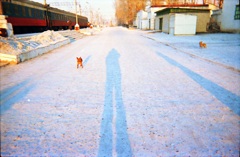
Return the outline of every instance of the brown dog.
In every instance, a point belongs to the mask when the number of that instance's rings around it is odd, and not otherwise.
[[[80,65],[83,69],[83,66],[82,61],[83,61],[81,57],[77,58],[79,57],[76,57],[77,61],[77,69]]]
[[[206,48],[207,46],[205,42],[204,44],[201,40],[199,43],[200,48]]]

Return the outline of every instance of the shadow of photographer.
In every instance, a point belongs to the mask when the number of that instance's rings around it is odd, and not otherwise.
[[[113,142],[114,112],[113,107],[114,109],[114,103],[115,101],[116,113],[115,125],[116,135],[116,150],[117,156],[123,156],[125,157],[132,156],[132,153],[129,138],[128,139],[127,127],[126,114],[122,98],[121,79],[121,71],[119,63],[119,59],[120,55],[115,49],[112,49],[108,54],[106,58],[106,76],[105,95],[104,110],[102,116],[101,128],[100,133],[101,138],[100,138],[98,155],[99,157],[104,156],[112,156],[113,152]]]

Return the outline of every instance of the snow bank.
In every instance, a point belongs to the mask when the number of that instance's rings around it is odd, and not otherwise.
[[[99,27],[92,27],[94,28],[80,29],[80,33],[84,34],[85,35],[91,35],[96,34],[101,31],[103,30]]]
[[[54,43],[67,39],[60,34],[56,32],[52,31],[47,31],[45,32],[44,32],[36,36],[31,37],[30,40],[30,41],[34,41],[39,43],[43,45],[49,45],[49,43]]]
[[[56,48],[69,43],[71,41],[58,33],[53,31],[47,31],[27,39],[18,39],[14,37],[12,38],[6,38],[0,37],[0,60],[4,61],[8,61],[16,63],[22,62],[26,60],[30,59],[42,54],[50,51]]]

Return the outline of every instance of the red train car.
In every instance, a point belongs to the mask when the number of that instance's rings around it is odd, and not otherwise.
[[[53,30],[66,29],[74,27],[76,19],[76,14],[65,11],[55,8],[48,6],[46,6],[40,3],[27,0],[1,0],[0,3],[1,8],[0,13],[7,16],[7,21],[12,24],[13,28],[15,34],[24,33],[37,32],[41,32],[49,29]],[[80,28],[87,27],[88,21],[87,17],[82,16],[78,15],[78,23],[80,27]]]
[[[49,26],[51,26],[54,30],[61,29],[71,26],[70,27],[74,28],[73,27],[75,26],[76,22],[76,14],[75,14],[68,12],[55,8],[48,8],[48,16],[50,20],[49,21]],[[86,17],[78,15],[78,23],[81,28],[86,28],[88,25],[88,19]]]

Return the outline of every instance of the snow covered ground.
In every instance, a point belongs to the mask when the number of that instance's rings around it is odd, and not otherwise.
[[[239,40],[239,35],[231,34],[207,34],[185,37],[181,36],[176,37],[160,33],[151,33],[117,27],[118,28],[105,28],[101,33],[81,39],[39,57],[17,65],[11,65],[0,68],[1,79],[0,83],[1,99],[1,156],[134,156],[139,157],[152,156],[239,156],[240,140],[239,110],[240,98],[239,44],[230,42]],[[83,68],[76,69],[76,59],[79,55],[84,59]],[[208,49],[201,49],[197,46],[200,39],[208,44]],[[236,57],[232,57],[225,54],[232,54]]]
[[[227,67],[232,68],[239,71],[240,69],[240,54],[239,50],[240,44],[240,34],[229,34],[225,33],[207,34],[203,34],[192,36],[175,36],[164,33],[150,33],[146,35],[146,36],[157,41],[158,41],[163,44],[168,45],[172,47],[177,49],[179,51],[193,55],[206,60],[209,61],[214,62]],[[202,41],[207,44],[207,48],[206,49],[202,48],[203,49],[199,48],[199,42]]]

